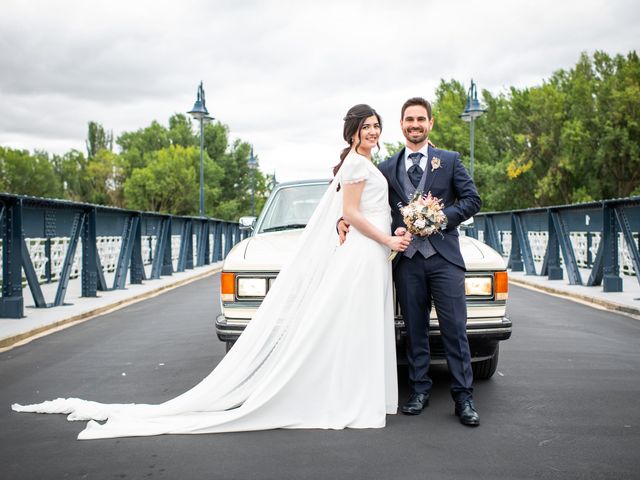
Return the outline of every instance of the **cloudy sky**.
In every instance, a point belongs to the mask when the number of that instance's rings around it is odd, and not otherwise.
[[[84,150],[87,121],[98,121],[116,135],[146,126],[154,119],[166,125],[171,114],[191,110],[199,81],[203,80],[209,113],[230,127],[231,136],[253,143],[263,171],[276,172],[278,180],[327,177],[341,147],[342,116],[355,103],[370,103],[385,119],[384,141],[400,141],[399,108],[407,97],[419,95],[431,98],[440,79],[475,80],[479,87],[497,93],[509,86],[536,86],[558,69],[572,67],[582,51],[604,50],[613,55],[640,49],[640,3],[636,0],[387,0],[352,1],[138,0],[0,0],[0,145],[62,154],[72,148]]]

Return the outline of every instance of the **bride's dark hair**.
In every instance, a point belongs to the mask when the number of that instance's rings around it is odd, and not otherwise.
[[[356,152],[361,143],[360,135],[359,134],[365,119],[371,116],[376,116],[382,129],[382,120],[379,114],[371,107],[365,104],[359,104],[350,108],[344,118],[343,137],[345,141],[349,144],[340,154],[340,161],[333,169],[334,176],[336,175],[343,163],[346,157],[353,147],[352,142],[352,138],[358,131],[358,142],[355,146],[355,150]],[[338,190],[341,188],[338,184]],[[380,148],[378,143],[377,146]]]

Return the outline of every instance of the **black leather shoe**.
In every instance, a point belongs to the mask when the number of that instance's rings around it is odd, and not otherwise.
[[[459,417],[460,421],[463,425],[472,426],[478,426],[480,423],[480,419],[479,415],[475,409],[474,403],[472,399],[467,399],[467,400],[456,402],[455,409],[455,415]]]
[[[423,409],[427,407],[429,403],[429,394],[423,394],[413,393],[410,397],[406,404],[402,406],[401,410],[403,414],[410,415],[419,415]]]

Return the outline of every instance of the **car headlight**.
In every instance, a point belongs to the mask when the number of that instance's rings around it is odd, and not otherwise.
[[[237,297],[265,297],[267,290],[267,278],[262,278],[240,277],[238,280],[238,286]]]
[[[484,276],[486,277],[465,277],[465,292],[467,296],[492,296],[493,292],[492,277]]]

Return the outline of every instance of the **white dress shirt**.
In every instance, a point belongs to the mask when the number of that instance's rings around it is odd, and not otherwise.
[[[428,150],[429,146],[427,142],[421,149],[417,151],[423,154],[420,160],[419,164],[424,172],[427,166],[428,156]],[[413,161],[409,158],[409,154],[416,153],[407,146],[405,146],[404,158],[406,170],[407,170],[413,165]]]

